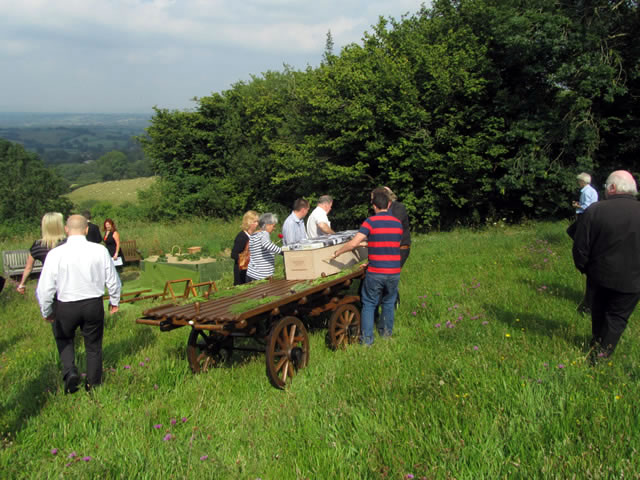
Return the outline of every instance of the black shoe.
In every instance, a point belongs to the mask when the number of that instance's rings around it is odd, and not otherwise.
[[[72,394],[79,390],[80,378],[76,373],[70,373],[65,381],[65,394],[71,393]]]

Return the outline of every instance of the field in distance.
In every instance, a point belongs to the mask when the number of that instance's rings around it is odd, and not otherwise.
[[[92,200],[99,201],[107,201],[114,205],[120,205],[127,202],[137,204],[137,191],[148,189],[156,179],[156,177],[144,177],[141,178],[102,182],[81,187],[66,195],[75,205],[80,205]]]

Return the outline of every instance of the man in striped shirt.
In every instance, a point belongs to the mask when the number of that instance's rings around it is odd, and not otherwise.
[[[375,214],[364,221],[359,230],[352,240],[341,247],[334,254],[334,258],[346,252],[354,249],[364,241],[368,241],[368,266],[361,290],[362,310],[362,322],[361,343],[371,345],[374,340],[374,313],[378,306],[382,304],[382,316],[380,320],[382,327],[382,337],[388,337],[392,335],[394,322],[395,306],[402,263],[400,251],[400,243],[403,233],[402,222],[387,212],[390,202],[386,193],[382,191],[374,191],[372,197],[372,204]]]

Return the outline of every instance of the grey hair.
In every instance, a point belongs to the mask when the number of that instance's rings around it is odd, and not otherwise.
[[[616,193],[621,194],[630,194],[637,195],[637,186],[635,181],[631,175],[626,172],[620,171],[616,171],[609,175],[606,182],[606,186],[607,192],[611,185],[616,185]]]
[[[589,173],[582,172],[576,176],[577,180],[582,181],[587,184],[591,184],[591,175],[587,174]]]
[[[321,196],[320,196],[317,203],[318,203],[318,205],[322,204],[326,204],[334,202],[333,201],[333,197],[329,195],[323,195]]]
[[[272,213],[265,213],[261,215],[260,216],[258,221],[259,227],[259,228],[263,228],[267,225],[273,225],[277,224],[278,220],[276,215]]]

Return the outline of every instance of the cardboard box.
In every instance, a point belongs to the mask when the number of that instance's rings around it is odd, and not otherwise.
[[[356,264],[367,258],[367,246],[361,246],[352,251],[344,253],[336,259],[332,258],[333,253],[344,245],[342,243],[321,248],[284,251],[284,255],[285,275],[287,280],[312,280],[321,277],[323,274],[327,276],[338,273],[344,269],[353,267]]]

